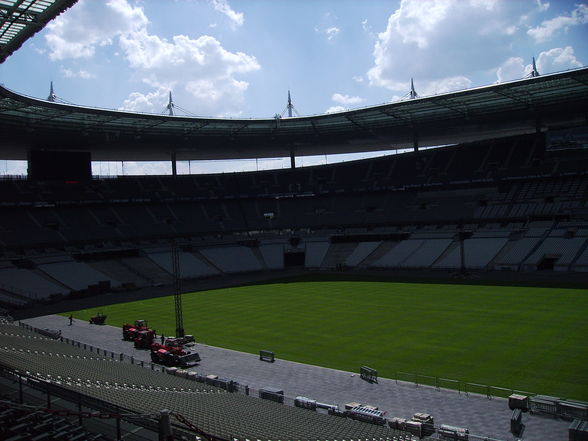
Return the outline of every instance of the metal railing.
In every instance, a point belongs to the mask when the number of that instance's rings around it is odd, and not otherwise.
[[[4,401],[4,407],[20,408],[34,412],[46,413],[67,419],[71,424],[79,425],[90,432],[106,435],[108,439],[124,439],[128,441],[151,441],[158,438],[159,427],[156,415],[139,414],[90,396],[53,384],[37,380],[25,374],[0,366],[0,381],[4,396],[11,396],[10,401],[15,404]],[[187,430],[174,426],[174,439],[197,441],[200,439]]]
[[[536,393],[517,389],[483,384],[454,379],[449,379],[441,377],[396,371],[393,379],[398,384],[399,382],[412,383],[415,387],[424,386],[432,387],[438,390],[451,390],[455,391],[459,394],[463,394],[467,395],[472,394],[482,395],[489,399],[498,398],[506,398],[512,394],[519,394],[531,397],[537,395]]]

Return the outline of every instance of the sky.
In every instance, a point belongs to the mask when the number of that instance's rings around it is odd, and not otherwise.
[[[201,116],[270,118],[285,111],[289,89],[298,115],[312,115],[379,104],[407,98],[411,78],[420,97],[523,78],[530,73],[532,56],[541,75],[581,67],[588,63],[588,3],[558,0],[164,0],[81,0],[49,24],[0,66],[0,83],[12,90],[39,98],[47,98],[51,81],[60,100],[87,106],[157,113],[164,112],[170,90],[173,95],[176,113]],[[94,165],[96,174],[170,173],[171,164],[115,163]],[[229,162],[231,169],[244,170],[289,166],[289,159]],[[210,172],[223,170],[228,166],[214,161],[178,165],[180,172]],[[341,157],[299,158],[298,165],[321,164]],[[3,174],[22,172],[23,163],[5,162]]]

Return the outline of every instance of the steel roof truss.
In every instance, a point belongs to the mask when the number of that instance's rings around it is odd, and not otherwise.
[[[399,120],[408,125],[412,125],[412,123],[411,119],[408,119],[404,117],[400,116],[395,113],[384,109],[380,109],[379,111],[384,114],[392,117]]]
[[[7,23],[11,23],[5,27],[1,35],[0,33],[0,38],[10,29],[12,24],[20,24],[27,25],[37,21],[38,14],[27,11],[35,3],[33,2],[29,3],[23,10],[19,10],[20,7],[24,0],[17,0],[10,8],[0,7],[0,27],[3,27]],[[24,17],[24,20],[21,18]]]
[[[230,136],[234,135],[238,133],[245,128],[246,128],[249,126],[249,122],[245,122],[245,123],[235,129],[231,129]]]
[[[532,100],[530,95],[521,97],[519,95],[518,97],[516,93],[509,93],[503,90],[497,89],[495,89],[494,92],[495,93],[510,99],[511,100],[522,104],[526,107],[528,108],[532,108],[533,106]]]
[[[434,97],[431,101],[435,104],[458,113],[462,117],[466,118],[468,117],[467,106],[464,102],[464,110],[461,110],[457,105],[451,104],[447,100],[435,98]]]

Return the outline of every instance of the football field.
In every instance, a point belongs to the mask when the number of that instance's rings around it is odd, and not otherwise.
[[[381,377],[410,379],[397,372],[406,372],[571,398],[588,400],[588,290],[555,288],[348,281],[324,281],[265,284],[183,294],[183,314],[186,333],[194,335],[197,342],[253,353],[263,349],[274,351],[278,358],[356,372],[362,364],[376,369]],[[173,296],[169,296],[72,312],[75,318],[86,319],[100,311],[108,316],[107,324],[116,326],[144,318],[157,333],[175,334],[175,314]]]

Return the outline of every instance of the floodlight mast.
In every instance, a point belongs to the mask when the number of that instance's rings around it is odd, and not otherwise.
[[[418,97],[418,95],[415,90],[414,85],[413,78],[411,78],[411,87],[409,95],[410,99],[414,99]]]
[[[536,64],[535,57],[533,57],[532,60],[532,66],[531,77],[536,77],[540,76],[540,75],[537,69]]]
[[[288,90],[288,102],[287,107],[288,113],[288,117],[292,117],[293,103],[292,105],[290,90]]]
[[[184,337],[185,333],[183,325],[183,311],[181,295],[182,294],[180,265],[179,254],[179,246],[175,242],[172,248],[172,264],[174,279],[174,298],[176,322],[176,337]]]
[[[291,94],[289,89],[288,92],[288,98],[287,105],[282,114],[278,115],[275,116],[276,120],[276,127],[280,126],[279,125],[279,120],[284,114],[287,110],[288,117],[292,117],[293,116],[293,112],[295,112],[297,116],[300,116],[298,112],[294,107],[292,103]],[[293,150],[291,150],[290,155],[290,159],[291,167],[293,170],[296,166],[295,165],[295,154]]]
[[[288,117],[292,117],[293,105],[291,99],[291,97],[290,90],[288,90],[288,102],[287,107],[288,113]],[[295,155],[293,150],[292,149],[290,156],[290,161],[292,170],[296,167],[295,162]]]
[[[174,116],[174,110],[173,110],[175,106],[173,102],[172,96],[172,92],[170,90],[169,92],[169,100],[167,105],[166,108],[168,111],[169,116]],[[172,176],[177,176],[177,166],[176,153],[174,150],[171,154],[172,172]],[[177,308],[176,310],[176,315],[177,313]]]
[[[57,97],[55,93],[54,92],[53,82],[51,80],[50,85],[50,91],[49,95],[47,99],[50,102],[55,102]]]
[[[415,89],[414,84],[413,78],[411,77],[409,96],[409,99],[415,99],[419,97]],[[418,139],[418,134],[415,129],[413,136],[413,150],[414,152],[418,152],[419,148]]]
[[[287,112],[288,117],[292,117],[295,112],[296,116],[300,116],[299,112],[297,110],[293,105],[291,97],[290,90],[288,90],[288,99],[286,108],[283,111],[280,115],[283,116]]]
[[[169,100],[167,105],[166,108],[168,110],[169,114],[169,116],[173,116],[174,115],[174,111],[173,110],[175,106],[172,99],[172,93],[173,92],[169,91]]]

